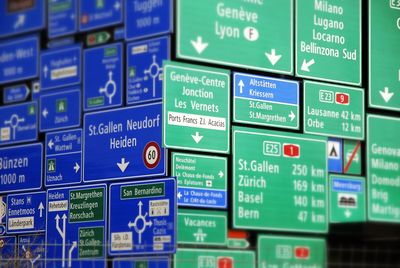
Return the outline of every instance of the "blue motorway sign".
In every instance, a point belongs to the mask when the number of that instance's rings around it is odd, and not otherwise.
[[[167,256],[160,256],[158,257],[149,257],[143,258],[145,257],[131,258],[117,258],[113,259],[113,268],[170,268],[170,258]]]
[[[12,194],[7,196],[7,234],[14,234],[32,232],[36,232],[45,231],[46,213],[46,192],[38,192],[34,193]]]
[[[89,267],[106,267],[106,217],[107,189],[106,185],[90,185],[92,186],[74,187],[67,187],[47,190],[47,214],[46,237],[46,260],[47,268],[52,267],[56,268],[61,267],[85,267],[85,263]]]
[[[67,128],[78,127],[80,126],[81,110],[81,95],[80,90],[78,87],[77,89],[65,90],[67,91],[61,90],[55,93],[40,94],[40,131],[42,132],[51,130],[55,130]]]
[[[6,211],[7,207],[6,204],[6,196],[0,196],[0,236],[4,235],[6,230]]]
[[[139,42],[127,44],[127,71],[126,75],[127,79],[127,83],[126,100],[128,104],[134,104],[151,101],[162,100],[163,60],[167,60],[170,59],[170,41],[168,37],[163,37]]]
[[[16,146],[10,147],[0,148],[0,194],[7,194],[11,192],[35,190],[41,188],[42,184],[42,168],[43,148],[42,143],[35,143],[33,144]]]
[[[81,0],[79,9],[80,15],[80,31],[86,31],[122,23],[122,18],[123,0],[107,0],[85,1]]]
[[[12,103],[24,101],[26,100],[30,92],[30,90],[27,86],[26,84],[21,84],[17,85],[14,85],[9,87],[5,87],[3,90],[3,102],[6,103]]]
[[[329,138],[328,141],[328,151],[327,149],[328,157],[328,172],[338,173],[342,173],[343,171],[343,140],[341,139],[333,138]]]
[[[82,167],[82,129],[76,129],[74,130],[69,130],[50,133],[46,133],[45,168],[45,185],[48,186],[73,184],[80,183],[82,176],[81,165]]]
[[[4,0],[0,2],[0,38],[11,35],[19,34],[44,28],[45,24],[45,5],[46,1],[18,1]]]
[[[84,111],[95,110],[118,106],[122,105],[123,61],[122,44],[120,43],[113,44],[84,50],[84,82],[83,86],[84,106]]]
[[[60,48],[50,49],[41,53],[40,76],[40,80],[41,90],[63,87],[78,84],[81,82],[81,45],[74,45],[64,48]]]
[[[165,150],[161,147],[162,141],[162,103],[144,105],[101,112],[90,113],[84,115],[84,181],[87,182],[139,177],[158,176],[165,175],[166,171],[165,164],[166,159]]]
[[[2,236],[4,237],[0,237],[0,246],[1,244],[0,251],[0,267],[16,267],[17,247],[17,243],[16,236]]]
[[[173,15],[172,0],[147,1],[127,0],[125,8],[125,38],[129,40],[147,38],[151,36],[159,35],[172,32],[173,24]]]
[[[39,36],[30,36],[21,38],[3,41],[0,44],[0,84],[17,81],[24,80],[37,77],[38,75],[39,49],[40,49],[39,40]],[[0,1],[0,3],[5,3],[5,1]]]
[[[45,259],[45,234],[32,234],[30,235],[22,235],[18,236],[18,268],[45,268],[44,258]]]
[[[37,104],[36,102],[29,102],[25,103],[0,107],[0,145],[37,140],[38,131],[37,126],[38,117]]]
[[[110,188],[109,217],[109,225],[108,240],[110,245],[109,250],[109,255],[133,255],[174,253],[176,249],[176,222],[177,214],[176,191],[176,180],[173,178],[163,178],[165,179],[111,184]]]
[[[78,29],[77,30],[78,9],[77,0],[53,0],[48,2],[48,37],[53,38],[67,35],[76,33]]]
[[[119,27],[121,28],[115,28],[114,30],[113,37],[114,35],[114,40],[123,40],[125,37],[125,28],[123,27]]]

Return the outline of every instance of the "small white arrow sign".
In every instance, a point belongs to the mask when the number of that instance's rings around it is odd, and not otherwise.
[[[177,195],[178,199],[181,199],[182,197],[182,193],[180,192],[179,191]]]
[[[387,87],[385,87],[383,91],[379,91],[382,97],[386,103],[389,102],[392,97],[393,97],[394,93],[395,92],[389,92],[389,88]]]
[[[224,175],[225,174],[221,171],[219,171],[218,175],[221,179]]]
[[[351,215],[352,214],[350,210],[348,208],[345,212],[346,219],[347,217],[348,219]]]
[[[288,116],[290,117],[291,121],[293,121],[294,120],[296,116],[293,112],[292,110]]]
[[[50,139],[48,143],[48,146],[51,150],[54,145],[54,143],[52,139]]]
[[[43,215],[43,212],[44,206],[42,202],[41,201],[38,208],[40,212],[40,215],[39,215],[41,219]]]
[[[198,131],[197,133],[196,131],[195,135],[191,135],[195,142],[198,143],[202,140],[203,136],[200,136]]]
[[[304,58],[301,68],[301,70],[306,72],[310,72],[310,71],[309,67],[315,63],[314,59],[312,59],[309,61],[307,62]]]
[[[46,118],[47,118],[47,116],[49,113],[47,109],[48,108],[44,108],[44,110],[42,112],[43,117]]]
[[[45,78],[47,78],[48,71],[48,67],[46,64],[43,69],[44,77]]]
[[[122,158],[120,163],[117,163],[117,165],[121,171],[122,172],[124,172],[128,166],[130,162],[125,162],[125,158]]]
[[[194,47],[198,54],[200,54],[208,47],[208,43],[203,43],[202,37],[201,36],[197,36],[197,37],[196,41],[190,40],[192,41],[190,41],[193,47]]]
[[[118,1],[114,4],[115,11],[116,9],[118,11],[120,9],[121,5]]]
[[[282,56],[283,55],[276,55],[276,51],[275,49],[271,49],[271,53],[267,53],[267,51],[265,54],[273,66],[279,61]]]
[[[238,85],[240,89],[240,95],[241,93],[242,95],[243,91],[244,84],[242,80],[240,80],[238,84]]]
[[[72,168],[76,171],[74,172],[77,173],[79,171],[80,167],[78,163],[75,163],[75,166]]]

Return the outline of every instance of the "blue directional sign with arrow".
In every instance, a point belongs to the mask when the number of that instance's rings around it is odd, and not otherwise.
[[[77,0],[53,0],[48,2],[48,37],[53,38],[67,35],[76,33],[78,29],[77,25],[78,9]]]
[[[8,87],[3,88],[3,102],[6,103],[12,103],[24,101],[26,100],[30,92],[30,90],[27,86],[26,84],[21,84],[12,86]]]
[[[2,236],[4,237],[0,237],[0,246],[1,244],[0,251],[0,267],[15,267],[16,265],[15,260],[16,262],[17,252],[17,241],[16,236]]]
[[[0,1],[0,37],[19,34],[44,28],[45,24],[45,5],[46,1],[4,1]]]
[[[22,235],[18,236],[18,263],[20,268],[45,268],[45,261],[44,263],[45,256],[45,234],[32,234],[30,235]]]
[[[63,87],[78,84],[81,82],[81,45],[73,45],[66,48],[60,48],[50,49],[41,53],[40,81],[41,85],[41,90]]]
[[[111,184],[110,189],[109,216],[109,236],[108,240],[110,245],[109,250],[109,255],[128,255],[159,254],[174,253],[176,249],[176,218],[177,214],[176,193],[176,180],[173,178],[164,178],[166,179]]]
[[[85,114],[84,119],[84,182],[111,180],[140,177],[157,176],[165,175],[165,150],[161,146],[162,142],[161,138],[162,134],[162,103],[157,103],[125,108],[108,111]]]
[[[84,111],[103,109],[122,105],[123,62],[122,49],[122,43],[117,43],[109,45],[84,50],[84,94]]]
[[[7,194],[11,192],[24,191],[40,189],[42,185],[42,168],[43,148],[42,143],[35,143],[33,144],[16,146],[10,147],[0,148],[0,194]]]
[[[38,132],[37,125],[38,114],[37,109],[37,102],[30,102],[28,103],[18,104],[14,105],[6,106],[0,108],[0,145],[37,140],[37,136]]]
[[[37,77],[38,73],[39,51],[40,47],[39,42],[39,36],[29,36],[27,37],[19,38],[11,40],[2,41],[0,44],[0,52],[1,50],[0,59],[0,83],[5,83],[29,79]],[[0,3],[5,3],[5,1],[0,1]]]
[[[12,194],[7,196],[7,234],[14,234],[32,232],[36,232],[45,231],[46,213],[46,192],[38,192],[34,193]]]
[[[135,104],[145,102],[160,100],[162,99],[162,90],[163,70],[162,66],[163,60],[168,60],[170,57],[170,41],[168,37],[159,38],[138,42],[128,44],[127,49],[127,96],[126,96],[128,104]]]
[[[41,94],[40,99],[40,131],[43,132],[45,131],[62,129],[76,127],[80,127],[81,109],[81,95],[80,90],[78,87],[77,89],[65,90],[67,91],[61,90],[55,93],[51,93]]]
[[[46,143],[45,170],[45,185],[48,186],[74,184],[81,183],[82,174],[81,170],[82,162],[82,129],[76,129],[74,130],[70,130],[50,133],[46,133],[46,138],[45,145]]]
[[[67,187],[56,189],[47,190],[47,214],[46,237],[46,259],[47,267],[84,267],[86,263],[90,267],[106,267],[106,254],[105,250],[106,240],[106,215],[107,193],[107,188],[105,184],[80,187]]]
[[[125,38],[129,40],[147,38],[151,36],[164,34],[172,32],[173,24],[173,15],[172,0],[164,0],[151,2],[131,0],[127,0],[125,8]]]
[[[79,1],[80,5],[79,12],[80,10],[80,31],[86,31],[104,27],[122,23],[123,16],[122,18],[123,0],[98,0],[94,1]]]
[[[150,257],[142,258],[144,257],[132,258],[117,258],[113,259],[113,268],[170,268],[170,258],[167,256],[160,256],[158,257]]]

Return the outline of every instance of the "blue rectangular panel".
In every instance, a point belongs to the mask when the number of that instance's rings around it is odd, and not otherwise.
[[[74,89],[72,90],[64,91],[60,91],[56,93],[46,94],[41,94],[40,97],[40,132],[76,127],[80,127],[81,109],[81,97],[79,89]]]
[[[48,37],[53,38],[67,35],[76,33],[78,29],[77,25],[78,9],[77,0],[53,0],[48,2]]]
[[[74,37],[64,37],[64,38],[49,40],[47,44],[47,47],[50,48],[54,48],[70,46],[74,45],[75,41]]]
[[[343,139],[329,138],[328,141],[328,152],[327,150],[328,156],[328,172],[341,173],[343,172]]]
[[[42,185],[42,168],[43,148],[42,143],[34,143],[36,144],[23,145],[11,147],[0,148],[0,194],[7,194],[11,192],[24,191],[40,189]]]
[[[103,183],[102,185],[95,185],[79,187],[67,187],[47,190],[47,212],[46,239],[46,268],[70,267],[75,268],[86,267],[106,267],[106,221],[107,187]]]
[[[136,104],[145,102],[162,100],[162,89],[163,71],[162,66],[163,60],[167,60],[170,59],[170,41],[168,37],[163,37],[155,39],[132,43],[127,45],[127,71],[126,75],[127,79],[127,104]]]
[[[32,36],[10,40],[2,41],[0,44],[0,84],[5,83],[29,79],[34,78],[38,76],[39,51],[40,48],[38,36]],[[1,4],[5,1],[0,1]]]
[[[15,35],[41,29],[45,27],[45,5],[46,1],[10,1],[2,0],[0,3],[0,38],[11,35]]]
[[[175,253],[176,247],[176,217],[177,213],[176,198],[176,181],[173,177],[164,179],[114,184],[110,184],[109,223],[109,255],[129,255],[160,254]]]
[[[45,145],[46,143],[45,174],[45,185],[48,186],[76,184],[81,182],[82,174],[81,170],[82,162],[82,129],[78,129],[74,130],[70,130],[50,133],[46,133],[46,138]]]
[[[123,65],[122,44],[120,43],[113,44],[84,50],[84,82],[83,86],[84,102],[84,111],[103,109],[122,105]]]
[[[125,10],[125,38],[129,40],[147,38],[152,36],[164,34],[172,32],[173,24],[173,15],[172,0],[145,1],[127,0]]]
[[[0,145],[37,140],[38,129],[37,128],[38,115],[37,102],[31,102],[25,103],[0,107]]]
[[[2,245],[0,248],[0,267],[15,267],[16,265],[17,249],[17,241],[16,236],[3,236],[5,237],[0,237],[0,244]]]
[[[24,235],[18,236],[18,259],[19,267],[24,268],[32,267],[37,268],[45,268],[45,234],[32,234],[30,235]]]
[[[14,234],[32,232],[45,232],[46,212],[46,192],[37,192],[35,193],[12,194],[7,196],[7,234]]]
[[[208,189],[194,188],[178,187],[178,205],[187,206],[197,207],[216,208],[227,208],[227,192],[222,190],[212,190]]]
[[[362,181],[356,180],[346,179],[342,179],[333,177],[332,180],[332,187],[333,191],[342,192],[348,192],[361,193],[363,190],[363,185]]]
[[[26,100],[30,92],[30,90],[27,86],[26,84],[21,84],[12,86],[3,89],[3,102],[6,103],[12,103],[24,101]]]
[[[162,103],[156,103],[128,108],[118,109],[105,112],[100,112],[85,114],[84,119],[84,182],[111,180],[125,178],[129,178],[165,175],[165,149],[161,148],[162,140]]]
[[[78,84],[81,82],[81,45],[74,45],[64,48],[50,49],[41,53],[40,81],[41,85],[41,90],[45,90],[55,88],[63,87]]]
[[[99,0],[93,1],[80,1],[79,15],[80,19],[80,31],[86,31],[105,27],[117,24],[122,23],[123,1],[121,0]]]
[[[167,256],[161,256],[159,257],[133,258],[119,258],[113,259],[113,268],[137,268],[141,267],[146,268],[170,268],[170,258]]]
[[[119,28],[114,29],[114,40],[123,40],[125,37],[125,28],[123,27]]]

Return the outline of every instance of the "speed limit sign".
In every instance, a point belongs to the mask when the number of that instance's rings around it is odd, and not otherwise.
[[[157,142],[152,141],[152,142],[147,143],[143,151],[143,159],[144,163],[148,169],[152,169],[158,166],[159,163],[161,158],[161,152],[160,147]]]

